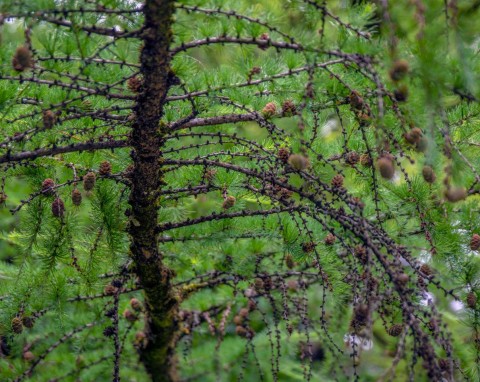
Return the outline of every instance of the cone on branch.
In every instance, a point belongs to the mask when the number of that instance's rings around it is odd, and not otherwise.
[[[414,127],[406,133],[404,135],[404,139],[409,143],[414,145],[418,143],[420,140],[423,134],[421,129],[417,127]]]
[[[450,202],[455,203],[465,199],[467,196],[467,192],[465,188],[461,187],[449,187],[445,190],[444,194],[445,198]]]
[[[22,322],[25,327],[31,329],[29,328],[33,328],[34,324],[34,321],[32,317],[28,316],[23,316],[22,318]]]
[[[292,116],[296,114],[296,107],[292,100],[286,100],[282,105],[282,115],[287,117]]]
[[[306,169],[310,167],[310,162],[308,158],[302,155],[298,154],[293,154],[289,156],[288,162],[291,167],[298,171],[301,171]]]
[[[373,162],[372,158],[371,157],[368,153],[365,153],[360,156],[360,164],[365,167],[369,167],[372,166]]]
[[[285,257],[285,262],[287,267],[290,269],[294,268],[295,266],[296,265],[292,255],[289,252]]]
[[[12,319],[11,324],[12,329],[15,334],[18,334],[22,333],[23,329],[23,325],[22,320],[18,317],[16,317]]]
[[[377,164],[380,174],[384,179],[388,179],[388,180],[393,178],[395,171],[395,167],[393,162],[393,158],[389,155],[381,157],[377,160]]]
[[[397,337],[402,333],[403,329],[403,325],[401,324],[393,324],[388,330],[388,334],[393,337]]]
[[[284,163],[287,163],[289,159],[290,155],[290,150],[289,152],[288,148],[282,147],[278,150],[277,156],[280,161]]]
[[[469,308],[474,309],[476,308],[477,301],[477,297],[475,293],[473,292],[469,292],[467,295],[466,299],[467,305]]]
[[[328,233],[324,240],[324,241],[327,246],[331,246],[335,243],[336,239],[336,238],[332,233]]]
[[[99,174],[103,176],[108,175],[110,175],[112,168],[111,163],[108,161],[102,161],[99,167]]]
[[[427,264],[422,264],[422,265],[419,270],[424,274],[424,275],[429,276],[433,275],[433,271],[429,265]]]
[[[54,195],[55,191],[54,192],[55,183],[53,179],[49,178],[47,178],[42,182],[42,186],[41,190],[44,195],[48,195],[50,196]]]
[[[22,355],[23,359],[27,362],[31,362],[35,359],[35,355],[30,351],[24,351]]]
[[[351,151],[347,153],[345,159],[346,163],[353,166],[359,162],[360,158],[359,154],[355,151]]]
[[[394,62],[389,72],[390,77],[393,81],[397,81],[401,80],[408,74],[409,70],[409,65],[407,61],[403,59],[399,59]]]
[[[394,97],[397,102],[403,102],[407,101],[409,93],[408,88],[406,85],[403,85],[394,90]]]
[[[77,189],[75,189],[77,188],[73,189],[71,194],[72,202],[75,206],[77,206],[81,205],[82,200],[82,196],[81,192]]]
[[[131,92],[136,93],[140,92],[142,85],[142,81],[140,78],[136,77],[133,77],[129,79],[128,78],[127,85],[128,88]]]
[[[83,186],[85,191],[91,191],[95,187],[96,179],[96,174],[93,172],[88,172],[83,178]]]
[[[353,108],[357,110],[361,110],[362,109],[364,105],[364,101],[357,91],[352,91],[350,94],[348,99],[350,104],[352,107]]]
[[[229,195],[224,199],[223,206],[222,204],[223,209],[229,209],[233,207],[235,205],[236,199],[234,196]]]
[[[344,178],[342,175],[338,174],[332,178],[331,184],[333,188],[339,189],[343,187]]]
[[[480,235],[475,233],[475,234],[472,235],[470,243],[470,247],[472,251],[477,251],[480,247]]]
[[[30,68],[33,68],[34,64],[32,53],[27,46],[22,46],[17,48],[12,60],[12,65],[15,70],[19,72],[22,72]]]
[[[436,178],[435,172],[434,172],[432,167],[427,165],[423,167],[422,172],[423,177],[426,182],[431,184],[435,182]]]
[[[130,301],[130,305],[134,311],[138,312],[142,310],[143,307],[141,302],[137,299],[136,298],[132,298]]]
[[[60,218],[64,216],[65,208],[63,200],[60,198],[56,198],[52,203],[51,207],[52,213],[55,217]]]
[[[53,127],[55,125],[56,121],[56,115],[50,110],[44,110],[42,116],[43,124],[44,128],[49,129]]]
[[[274,116],[277,112],[277,107],[275,103],[271,102],[268,102],[262,110],[262,115],[266,118],[268,118]]]

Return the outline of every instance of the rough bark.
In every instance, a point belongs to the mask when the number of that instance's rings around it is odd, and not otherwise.
[[[163,138],[166,133],[166,127],[160,122],[163,112],[163,107],[168,89],[168,75],[170,71],[170,61],[168,51],[172,38],[171,26],[174,9],[173,0],[146,0],[144,8],[145,25],[143,37],[144,43],[141,53],[141,71],[143,78],[143,86],[134,108],[135,118],[132,128],[131,143],[133,148],[132,155],[134,166],[131,177],[132,186],[130,198],[131,212],[131,220],[129,231],[131,238],[131,255],[135,265],[135,270],[145,293],[145,331],[148,341],[145,347],[140,350],[140,358],[153,381],[176,381],[174,358],[174,341],[177,330],[175,316],[179,305],[171,284],[172,273],[162,262],[162,255],[158,250],[157,216],[159,205],[159,191],[163,183],[161,148],[164,142]]]

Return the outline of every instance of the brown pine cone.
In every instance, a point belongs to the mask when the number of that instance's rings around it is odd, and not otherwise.
[[[52,203],[51,207],[52,213],[55,217],[59,218],[63,216],[65,211],[65,208],[64,203],[61,198],[56,198]]]
[[[480,235],[476,234],[473,234],[471,238],[470,246],[471,250],[477,251],[480,247]]]
[[[342,175],[338,174],[332,178],[332,179],[331,183],[334,188],[339,189],[343,187],[344,178]]]
[[[467,295],[466,300],[468,307],[472,309],[475,309],[477,301],[477,297],[475,293],[473,292],[469,292]]]
[[[324,240],[324,241],[326,245],[330,246],[334,244],[336,240],[336,238],[332,233],[328,233]]]
[[[388,330],[388,334],[393,337],[397,337],[402,333],[403,329],[403,325],[401,324],[393,324]]]
[[[91,172],[88,172],[83,178],[83,182],[84,190],[86,191],[90,191],[94,188],[96,181],[96,177],[95,173]]]
[[[107,161],[102,161],[99,167],[99,174],[103,176],[108,175],[111,173],[112,168],[111,163]]]

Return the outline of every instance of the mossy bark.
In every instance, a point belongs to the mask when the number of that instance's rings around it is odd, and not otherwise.
[[[168,49],[172,39],[171,23],[174,10],[173,0],[146,0],[144,8],[145,21],[143,35],[144,44],[141,53],[141,72],[143,79],[143,84],[134,109],[135,117],[132,128],[131,143],[133,148],[132,155],[134,166],[131,176],[132,187],[129,201],[131,206],[131,220],[129,231],[131,238],[131,255],[135,265],[135,271],[144,290],[146,311],[145,318],[145,331],[148,341],[145,347],[140,350],[140,358],[153,381],[171,382],[177,380],[174,362],[174,342],[178,327],[175,318],[178,307],[178,301],[173,290],[171,280],[172,272],[162,263],[162,255],[158,250],[158,241],[156,229],[158,224],[159,192],[163,184],[161,148],[164,142],[165,129],[161,123],[163,108],[168,88],[168,75],[170,71],[170,61]]]

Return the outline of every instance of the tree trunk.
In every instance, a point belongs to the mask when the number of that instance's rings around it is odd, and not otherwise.
[[[132,155],[134,166],[131,177],[132,187],[129,202],[131,206],[131,222],[129,228],[131,239],[130,252],[135,265],[135,270],[145,293],[145,331],[148,341],[144,348],[140,350],[140,357],[153,381],[176,381],[176,372],[174,362],[174,342],[177,330],[175,317],[178,306],[178,301],[172,288],[171,280],[172,272],[162,264],[162,255],[158,250],[157,216],[159,205],[159,192],[163,183],[161,147],[164,141],[165,129],[160,122],[163,112],[164,101],[169,87],[168,80],[170,69],[169,46],[172,39],[171,25],[174,8],[172,0],[146,0],[144,8],[145,22],[143,36],[144,44],[141,54],[141,72],[143,79],[143,84],[134,109],[135,117],[132,128],[131,143],[133,148]]]

